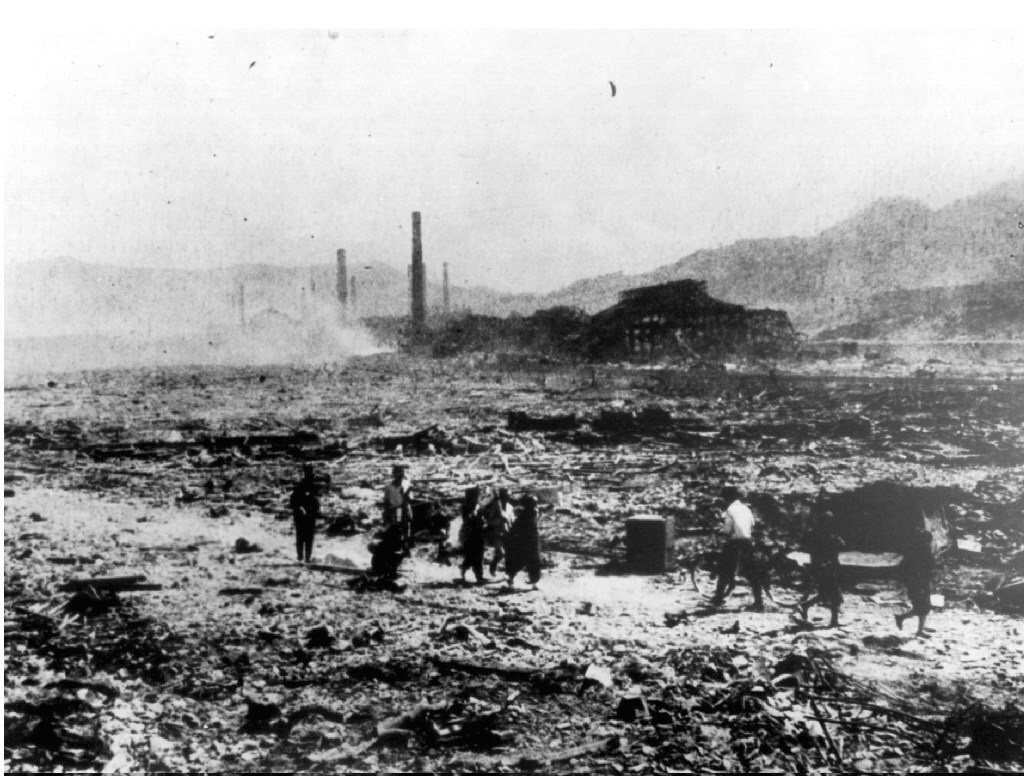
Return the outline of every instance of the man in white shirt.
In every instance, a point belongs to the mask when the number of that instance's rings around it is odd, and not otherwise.
[[[742,500],[743,494],[737,487],[727,486],[722,491],[723,500],[727,506],[722,515],[723,523],[720,533],[725,539],[719,558],[716,592],[712,600],[713,605],[720,606],[728,593],[735,585],[736,574],[752,547],[752,540],[755,521],[752,511]]]

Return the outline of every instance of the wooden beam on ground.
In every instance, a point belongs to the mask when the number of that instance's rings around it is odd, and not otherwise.
[[[73,592],[86,590],[91,588],[98,591],[102,590],[117,591],[138,589],[146,580],[145,575],[121,575],[117,576],[83,577],[73,578],[61,585],[59,589],[66,592]],[[140,589],[153,589],[148,586]]]
[[[328,564],[309,563],[299,564],[294,564],[310,570],[353,575],[361,575],[367,572],[366,568],[351,567]]]

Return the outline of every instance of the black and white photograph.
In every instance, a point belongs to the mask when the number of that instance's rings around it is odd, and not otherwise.
[[[1014,773],[1024,767],[1024,30],[916,28],[452,28],[83,26],[46,29],[42,20],[7,31],[3,183],[4,773],[23,773]]]

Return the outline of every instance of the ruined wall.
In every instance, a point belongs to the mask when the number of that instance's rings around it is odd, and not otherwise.
[[[593,358],[653,359],[658,357],[739,354],[747,353],[771,356],[785,355],[795,351],[798,337],[784,310],[752,310],[709,297],[704,281],[684,280],[646,288],[631,289],[623,293],[618,304],[594,316],[589,343],[589,355]]]

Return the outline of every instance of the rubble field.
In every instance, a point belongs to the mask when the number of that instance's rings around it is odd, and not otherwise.
[[[628,773],[746,772],[999,772],[1024,767],[1024,601],[1024,384],[1002,379],[850,375],[576,366],[470,357],[438,361],[383,354],[334,366],[122,370],[23,378],[5,387],[4,671],[5,771],[563,772]],[[537,495],[544,568],[539,587],[460,583],[457,548],[449,566],[439,561],[434,541],[418,543],[395,590],[360,584],[379,519],[381,490],[395,462],[407,464],[416,502],[452,519],[449,541],[457,546],[459,497],[471,485]],[[715,582],[706,569],[719,519],[715,501],[724,484],[743,486],[779,561],[770,603],[758,613],[743,581],[721,609],[706,605]],[[850,550],[840,628],[828,628],[825,609],[799,620],[791,607],[807,584],[796,561],[807,515],[823,499],[835,508]],[[882,559],[896,553],[902,525],[921,516],[942,528],[943,545],[933,586],[937,598],[926,638],[894,625],[906,597]],[[624,542],[627,517],[661,515],[674,525],[674,567],[662,574],[629,573]],[[322,486],[322,513],[311,565],[296,564],[288,495],[303,463],[312,463]]]

